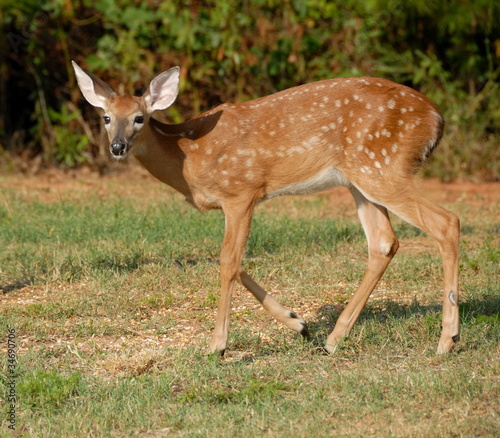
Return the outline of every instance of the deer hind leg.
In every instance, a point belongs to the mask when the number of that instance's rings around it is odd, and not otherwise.
[[[457,216],[422,196],[411,186],[407,186],[395,195],[380,190],[377,194],[377,201],[406,221],[419,228],[428,234],[437,242],[443,265],[444,282],[442,332],[437,350],[438,354],[449,352],[459,339],[460,335],[458,301],[459,303],[458,275],[459,239],[460,227],[459,220]]]
[[[362,281],[354,295],[339,317],[332,333],[328,336],[325,347],[328,352],[334,352],[341,341],[348,336],[352,328],[366,304],[367,300],[398,249],[399,243],[393,231],[386,208],[371,202],[354,187],[351,191],[355,199],[359,217],[368,242],[368,263],[366,272]]]

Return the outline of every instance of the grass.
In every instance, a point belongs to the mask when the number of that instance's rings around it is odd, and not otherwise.
[[[8,403],[1,403],[0,436],[52,437],[271,436],[406,436],[425,437],[458,436],[495,436],[500,426],[500,295],[498,285],[498,204],[484,201],[479,209],[464,202],[446,205],[462,217],[461,274],[462,304],[462,340],[453,354],[435,356],[441,321],[441,269],[439,257],[426,236],[395,219],[395,229],[403,245],[377,288],[350,337],[332,357],[317,352],[362,276],[366,261],[365,240],[351,203],[332,201],[331,195],[279,199],[258,207],[244,267],[279,300],[309,320],[312,342],[303,341],[269,318],[248,293],[239,287],[234,296],[229,348],[224,360],[205,354],[218,304],[218,253],[223,232],[223,217],[219,212],[197,213],[176,195],[149,179],[119,178],[38,182],[23,181],[21,177],[4,178],[0,202],[0,286],[3,292],[0,307],[0,331],[3,335],[0,381],[7,387],[9,380],[6,345],[8,329],[15,328],[17,346],[16,431],[12,434],[7,423]]]

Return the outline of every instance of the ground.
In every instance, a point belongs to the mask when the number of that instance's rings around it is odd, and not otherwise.
[[[65,172],[53,170],[34,176],[15,174],[2,177],[1,187],[15,191],[28,201],[38,201],[44,203],[57,203],[64,199],[85,200],[92,196],[105,200],[114,200],[125,197],[131,197],[144,204],[161,198],[168,189],[139,167],[133,166],[124,168],[112,174],[102,177],[89,171]],[[445,206],[459,205],[462,227],[466,226],[470,219],[476,220],[482,216],[498,224],[500,197],[500,183],[486,183],[466,182],[442,183],[436,180],[420,180],[420,186],[427,197]],[[129,345],[157,347],[173,346],[178,347],[194,343],[201,338],[208,339],[209,333],[198,323],[181,317],[189,302],[174,306],[152,310],[175,318],[177,322],[175,334],[168,336],[136,330],[132,326],[127,341]],[[2,299],[3,303],[30,304],[54,299],[58,295],[48,294],[43,286],[16,284],[4,284],[0,283],[3,292]],[[318,195],[310,195],[326,198],[329,208],[327,214],[354,218],[356,213],[353,199],[346,188],[336,188]],[[402,240],[399,253],[416,253],[424,251],[433,246],[433,241],[420,235],[417,239],[407,238]],[[270,209],[277,208],[275,202],[279,202],[279,209],[288,209],[291,216],[307,215],[306,211],[299,210],[292,197],[265,203],[258,208]],[[258,303],[247,299],[247,295],[238,289],[233,304],[233,315],[261,307]],[[307,319],[317,310],[321,304],[312,299],[300,303],[300,314]],[[118,338],[100,339],[100,348],[107,344],[110,349],[119,351],[123,344],[123,339]],[[379,300],[384,298],[384,285],[383,280],[379,286]],[[29,348],[29,339],[25,339],[24,348]],[[86,285],[75,285],[78,290]],[[76,318],[67,322],[77,323]],[[62,340],[54,340],[54,346]],[[338,287],[344,286],[339,279]],[[493,233],[500,232],[497,226]],[[266,336],[261,334],[264,343]],[[66,342],[73,342],[69,337]]]

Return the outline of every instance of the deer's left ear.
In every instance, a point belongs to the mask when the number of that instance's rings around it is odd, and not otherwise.
[[[180,67],[174,67],[154,78],[151,82],[148,90],[144,93],[143,97],[148,106],[150,112],[166,109],[174,102],[178,94],[179,88],[179,75]]]

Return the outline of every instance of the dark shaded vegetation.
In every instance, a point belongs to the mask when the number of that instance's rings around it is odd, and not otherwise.
[[[164,114],[167,120],[179,122],[222,102],[236,102],[265,95],[306,82],[341,76],[360,75],[380,76],[417,88],[436,102],[444,112],[447,126],[443,141],[425,172],[446,180],[463,177],[494,180],[499,178],[500,88],[500,2],[493,0],[435,2],[427,0],[343,1],[207,0],[146,2],[116,1],[2,0],[0,12],[0,158],[6,164],[34,172],[43,166],[75,167],[85,164],[102,170],[108,166],[107,152],[100,134],[99,117],[81,98],[69,63],[73,59],[108,82],[120,93],[140,94],[154,75],[174,65],[182,67],[182,88],[177,103]]]

